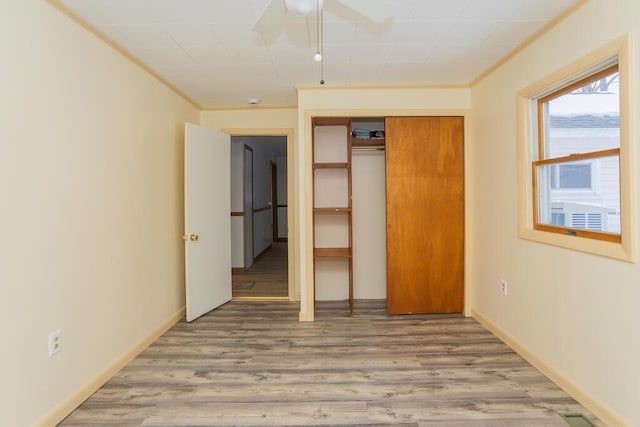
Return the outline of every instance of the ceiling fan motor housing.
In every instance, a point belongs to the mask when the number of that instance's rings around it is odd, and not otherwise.
[[[321,9],[323,6],[323,0],[285,0],[285,3],[287,10],[301,14],[306,15],[316,11],[319,7]]]

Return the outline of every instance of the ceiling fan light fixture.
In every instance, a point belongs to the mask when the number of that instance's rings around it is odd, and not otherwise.
[[[287,10],[301,14],[306,15],[310,14],[316,10],[318,6],[322,8],[323,4],[323,0],[285,0]]]

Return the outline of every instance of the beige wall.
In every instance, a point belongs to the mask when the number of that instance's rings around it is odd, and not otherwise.
[[[183,130],[185,121],[199,121],[199,111],[43,0],[5,1],[0,16],[0,50],[4,58],[0,73],[0,193],[3,199],[0,214],[0,316],[5,327],[1,344],[0,425],[27,426],[44,416],[184,307],[183,232]],[[47,352],[47,334],[60,327],[62,331],[63,351],[49,359]]]
[[[474,118],[473,147],[467,161],[474,164],[473,176],[467,189],[472,195],[474,207],[474,233],[471,252],[474,269],[473,310],[517,343],[560,381],[585,403],[589,404],[611,425],[640,425],[639,402],[640,361],[639,318],[635,313],[640,297],[640,266],[634,264],[518,239],[516,168],[516,93],[546,76],[627,32],[640,30],[640,4],[636,0],[604,1],[592,0],[547,34],[472,88],[472,105]],[[509,281],[508,297],[500,296],[499,285],[501,277]],[[632,94],[635,105],[640,101],[637,90]],[[640,81],[637,69],[631,81]],[[638,123],[640,119],[636,111],[632,121]],[[640,152],[634,139],[635,155]],[[633,182],[637,200],[637,183]],[[632,162],[639,165],[637,156]]]
[[[222,130],[227,129],[245,129],[249,130],[274,129],[282,129],[287,128],[296,129],[297,112],[297,108],[265,108],[255,107],[257,108],[216,110],[201,111],[201,125],[205,126],[212,129]],[[248,134],[254,135],[250,131]]]

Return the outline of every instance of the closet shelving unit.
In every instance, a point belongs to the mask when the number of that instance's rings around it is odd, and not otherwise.
[[[334,118],[323,117],[312,119],[313,135],[313,220],[314,262],[314,277],[317,277],[318,266],[317,259],[342,259],[346,261],[348,272],[348,294],[349,310],[353,314],[353,266],[352,205],[352,180],[351,157],[352,143],[350,118]],[[318,236],[322,231],[322,221],[328,216],[339,216],[344,218],[338,219],[342,225],[339,231],[340,237],[336,238],[334,242],[326,242],[332,236],[324,238],[325,242],[320,246]]]

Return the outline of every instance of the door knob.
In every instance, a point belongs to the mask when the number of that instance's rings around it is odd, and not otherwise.
[[[187,235],[183,235],[182,238],[183,241],[187,241],[188,240],[188,236]]]
[[[196,234],[190,234],[189,239],[192,241],[197,241],[199,240],[199,236]]]

